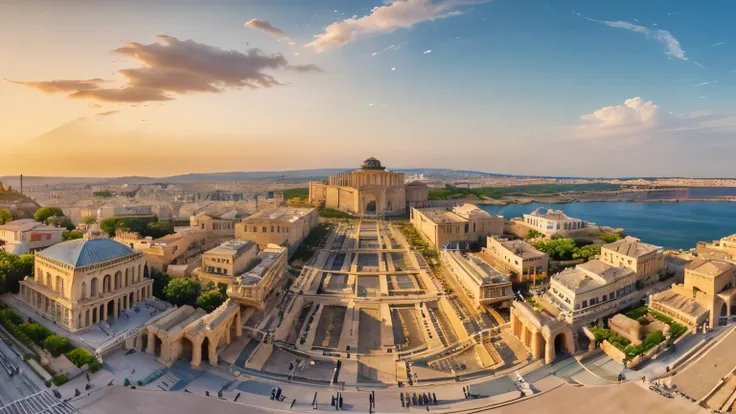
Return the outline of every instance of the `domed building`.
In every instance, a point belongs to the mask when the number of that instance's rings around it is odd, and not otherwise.
[[[426,201],[428,196],[428,188],[422,183],[416,182],[409,184],[411,192],[407,192],[405,182],[404,173],[388,171],[376,158],[371,157],[365,161],[360,169],[331,176],[327,182],[309,182],[309,197],[310,203],[347,212],[356,215],[402,215],[406,213],[408,204],[413,204]]]
[[[68,330],[73,332],[85,330],[104,320],[117,318],[121,312],[131,309],[134,303],[152,296],[152,280],[144,277],[145,259],[143,254],[111,239],[101,238],[99,239],[82,239],[59,243],[36,254],[34,275],[26,277],[20,284],[19,298],[43,315]]]

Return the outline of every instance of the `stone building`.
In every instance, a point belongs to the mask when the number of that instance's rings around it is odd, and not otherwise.
[[[538,208],[531,213],[523,215],[524,223],[529,227],[547,236],[551,236],[556,234],[566,236],[577,231],[582,230],[593,224],[580,219],[569,217],[563,211],[559,210],[554,211],[550,209],[543,213],[542,208]]]
[[[265,308],[266,299],[278,288],[282,285],[285,280],[288,252],[287,248],[273,244],[260,252],[257,258],[258,262],[256,266],[244,273],[237,275],[234,281],[227,289],[227,295],[231,300],[244,306],[249,306],[261,309]]]
[[[87,329],[104,320],[117,317],[121,312],[132,308],[134,303],[151,297],[152,280],[144,277],[145,258],[142,253],[110,239],[80,239],[57,244],[38,253],[35,260],[35,273],[20,282],[19,298],[42,314],[67,330],[74,332]]]
[[[236,239],[225,242],[204,253],[202,259],[202,264],[198,271],[194,272],[195,276],[205,285],[212,281],[215,285],[221,284],[231,285],[237,276],[253,266],[256,260],[258,250],[258,246],[254,242]]]
[[[488,236],[503,234],[504,221],[503,217],[492,215],[472,204],[463,204],[452,208],[411,209],[410,220],[419,233],[438,249],[443,248],[447,243],[456,242],[471,242],[476,243]]]
[[[327,182],[309,182],[309,201],[314,205],[318,205],[347,212],[356,215],[404,215],[408,204],[426,201],[429,191],[421,188],[425,185],[419,182],[412,183],[408,193],[405,184],[404,173],[387,171],[380,161],[374,158],[370,158],[365,161],[360,169],[331,176]]]
[[[262,248],[266,248],[270,244],[275,244],[287,247],[290,255],[294,253],[299,245],[319,222],[319,214],[317,208],[302,208],[280,207],[262,211],[243,219],[235,228],[235,238],[243,240],[252,241]]]
[[[562,318],[568,323],[580,328],[599,318],[613,314],[634,302],[632,293],[636,292],[636,279],[634,271],[625,267],[613,267],[596,259],[564,270],[552,276],[549,290],[545,293],[544,298],[558,309]]]
[[[736,265],[725,261],[697,258],[685,267],[683,284],[673,284],[671,288],[665,291],[652,295],[649,306],[656,311],[670,316],[681,322],[690,326],[697,325],[707,321],[711,328],[726,324],[736,312],[736,303],[733,298],[736,294]]]
[[[30,253],[34,253],[45,248],[49,247],[62,241],[62,236],[65,229],[46,225],[31,219],[20,219],[0,226],[0,249],[10,253],[18,255]]]
[[[241,220],[240,214],[235,210],[223,214],[207,213],[200,213],[190,217],[190,226],[194,228],[198,228],[202,230],[207,231],[218,237],[222,237],[231,238],[235,236],[235,227]]]
[[[628,236],[627,237],[605,245],[601,246],[601,253],[598,259],[612,266],[626,267],[632,269],[636,274],[637,282],[644,284],[656,282],[664,271],[664,251],[662,247],[641,242],[640,239]]]
[[[510,316],[511,333],[523,343],[535,359],[543,358],[546,364],[552,363],[559,354],[571,354],[575,352],[575,344],[574,335],[569,325],[554,312],[546,309],[535,309],[523,302],[515,301],[511,309]]]
[[[548,283],[547,276],[549,261],[549,254],[539,251],[530,244],[522,240],[511,240],[503,238],[493,237],[487,237],[486,248],[483,248],[479,256],[501,270],[509,272],[512,280],[524,283],[531,282],[544,284]]]
[[[458,251],[440,250],[440,258],[443,264],[452,276],[456,278],[464,289],[464,293],[473,303],[477,307],[488,305],[494,305],[506,308],[510,307],[514,297],[511,282],[508,277],[476,257],[471,255],[465,257]]]
[[[199,265],[199,256],[208,249],[214,247],[219,239],[213,237],[213,233],[199,228],[186,228],[173,234],[167,235],[157,239],[147,237],[142,239],[138,233],[130,232],[121,232],[117,234],[114,240],[126,245],[132,249],[139,250],[145,255],[149,269],[167,273],[170,265],[188,265],[192,269]]]

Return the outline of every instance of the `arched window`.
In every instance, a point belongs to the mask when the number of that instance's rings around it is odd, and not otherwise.
[[[94,277],[91,281],[90,288],[90,297],[95,298],[98,294],[99,290],[98,283],[98,279]]]
[[[40,284],[43,284],[43,272],[41,268],[39,266],[36,271],[36,282]]]
[[[79,298],[81,300],[83,300],[87,298],[87,287],[86,282],[82,282],[81,285],[80,293]],[[92,279],[95,280],[97,279]]]
[[[57,276],[56,279],[55,291],[59,294],[64,295],[64,281],[62,277],[61,276]]]
[[[111,281],[112,277],[109,274],[104,276],[103,281],[102,293],[107,293],[111,292],[111,286],[112,288]]]
[[[116,290],[120,288],[122,283],[122,273],[119,271],[115,273],[114,280],[114,289]]]
[[[46,276],[46,282],[45,284],[48,288],[53,289],[52,282],[52,277],[50,273],[47,273]]]
[[[126,267],[125,272],[124,286],[127,287],[129,283],[129,271]]]

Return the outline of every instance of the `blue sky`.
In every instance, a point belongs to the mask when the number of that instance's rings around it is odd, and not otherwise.
[[[290,169],[352,166],[371,155],[380,158],[391,168],[442,167],[522,174],[606,176],[641,175],[736,176],[727,153],[733,150],[736,127],[736,33],[730,20],[736,13],[735,1],[680,1],[396,0],[311,1],[307,0],[231,1],[5,1],[0,6],[0,23],[10,35],[0,39],[4,63],[0,69],[0,89],[0,141],[19,145],[68,122],[106,112],[113,116],[96,117],[95,131],[125,131],[145,137],[148,144],[163,148],[178,140],[223,140],[245,151],[236,161],[190,164],[185,154],[173,154],[153,171],[90,170],[89,174],[172,174],[184,171]],[[149,66],[169,76],[173,66],[157,67],[133,54],[109,53],[131,40],[152,53],[186,47],[187,39],[207,47],[246,53],[256,47],[266,55],[281,53],[284,60],[271,67],[257,67],[283,86],[233,86],[233,79],[222,79],[214,57],[206,79],[218,93],[187,86],[185,92],[159,87],[166,100],[112,99],[98,91],[136,86],[124,70]],[[80,81],[104,79],[84,93],[67,86],[48,89],[50,80]],[[244,23],[254,19],[276,29],[278,34]],[[172,69],[189,71],[199,57],[187,54],[192,60]],[[252,73],[245,70],[236,75],[247,81]],[[176,38],[171,41],[155,37],[163,34]],[[164,49],[147,49],[163,41]]]

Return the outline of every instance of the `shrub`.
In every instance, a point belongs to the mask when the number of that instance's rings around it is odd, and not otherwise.
[[[53,357],[58,357],[66,352],[71,348],[71,344],[68,338],[57,335],[51,335],[45,339],[43,343],[43,347],[51,353]]]
[[[670,326],[670,335],[672,339],[675,339],[679,337],[685,333],[688,329],[686,326],[676,322],[673,322]]]
[[[89,372],[91,373],[95,373],[101,370],[102,368],[102,364],[99,360],[95,359],[93,362],[89,363],[88,368]]]
[[[632,319],[637,320],[641,318],[642,316],[646,315],[650,312],[649,311],[646,305],[643,305],[636,308],[630,310],[624,313],[624,315]]]
[[[52,378],[52,384],[56,386],[60,386],[68,382],[68,378],[66,374],[57,374],[59,375],[54,375]]]
[[[0,322],[4,324],[8,321],[12,324],[18,325],[24,322],[24,319],[10,308],[0,310]]]
[[[85,349],[81,348],[75,348],[65,354],[69,361],[73,363],[76,367],[80,368],[85,365],[94,362],[95,360],[94,356],[89,352]]]
[[[20,330],[24,332],[32,341],[38,345],[42,345],[45,339],[53,334],[51,330],[42,325],[38,323],[30,323],[26,322],[18,326]]]
[[[614,233],[602,233],[599,238],[604,242],[607,243],[612,243],[622,238],[621,235]]]
[[[163,290],[166,300],[178,306],[190,305],[194,306],[202,290],[202,287],[200,282],[196,280],[187,278],[175,278],[170,281]]]
[[[226,301],[227,297],[218,290],[211,290],[201,294],[197,299],[196,302],[197,305],[204,310],[209,313],[211,312],[221,305]]]

